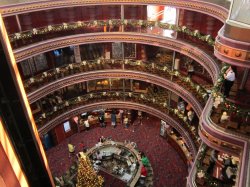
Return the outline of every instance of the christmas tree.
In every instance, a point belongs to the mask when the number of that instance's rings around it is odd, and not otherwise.
[[[102,187],[102,185],[104,181],[103,177],[97,175],[97,174],[93,168],[90,161],[88,157],[84,155],[81,155],[81,157],[79,160],[78,172],[77,177],[77,187]]]

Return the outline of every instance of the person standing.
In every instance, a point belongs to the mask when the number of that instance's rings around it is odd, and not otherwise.
[[[70,158],[72,154],[73,156],[75,152],[75,146],[71,144],[71,142],[68,143],[69,159]]]
[[[225,74],[224,75],[224,80],[225,78],[224,83],[224,96],[227,98],[229,96],[229,92],[230,92],[232,86],[233,86],[236,76],[235,78],[235,73],[232,68],[231,65],[227,70]]]
[[[99,122],[101,127],[106,127],[105,123],[104,114],[102,114],[97,118],[99,118]]]
[[[142,111],[138,111],[138,114],[139,124],[142,125],[142,117],[143,119],[142,115]]]
[[[124,123],[126,128],[128,128],[128,120],[129,122],[127,115],[124,117]]]
[[[190,78],[191,78],[194,73],[194,67],[193,62],[190,62],[188,65],[187,69],[188,75]]]
[[[116,112],[113,110],[111,114],[111,124],[113,127],[114,129],[116,126]]]
[[[121,109],[119,110],[120,118],[120,124],[123,125],[123,115],[124,111]]]
[[[84,124],[87,131],[90,129],[90,125],[88,119],[84,121]]]

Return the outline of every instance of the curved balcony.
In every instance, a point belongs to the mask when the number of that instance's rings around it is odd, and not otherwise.
[[[48,1],[35,1],[27,3],[21,3],[17,4],[16,2],[8,1],[7,5],[1,7],[1,11],[3,16],[7,16],[25,13],[42,10],[53,9],[65,7],[84,6],[98,5],[109,4],[115,4],[115,5],[119,4],[144,5],[146,4],[151,5],[149,4],[155,5],[155,4],[174,7],[191,10],[204,13],[216,18],[222,21],[225,21],[228,15],[228,11],[230,3],[226,1],[215,1],[211,0],[205,1],[191,1],[177,0],[173,1],[169,0],[168,1],[164,0],[158,1],[152,0],[142,1],[138,0],[136,1],[122,0],[118,1],[110,0],[102,1],[90,0],[86,1],[76,0],[70,0],[66,2],[62,0],[57,1],[53,2],[46,0]]]
[[[65,37],[57,38],[53,40],[49,40],[18,49],[14,51],[16,60],[18,62],[23,61],[23,60],[42,53],[56,49],[61,48],[72,45],[76,45],[94,43],[113,42],[117,42],[140,43],[149,45],[153,45],[161,47],[170,49],[181,53],[193,59],[204,67],[212,78],[214,83],[219,73],[219,66],[214,58],[210,56],[205,52],[198,47],[189,44],[180,40],[140,33],[129,33],[119,32],[117,33],[101,33],[82,34]]]
[[[237,66],[248,68],[250,68],[250,49],[249,51],[250,46],[249,42],[245,42],[232,39],[229,38],[224,36],[225,29],[223,26],[220,30],[216,39],[215,48],[214,53],[217,58],[227,63]]]
[[[211,168],[211,161],[210,161],[212,154],[212,149],[204,143],[202,143],[200,147],[195,160],[192,168],[189,174],[188,181],[188,186],[214,186],[221,187],[225,185],[224,182],[228,183],[226,185],[230,187],[235,186],[239,186],[240,178],[239,174],[240,174],[241,169],[239,157],[239,152],[237,156],[229,157],[232,163],[232,157],[235,161],[234,164],[224,165],[222,162],[222,165],[212,169],[216,169],[211,173],[208,168]],[[229,181],[223,179],[221,180],[217,180],[221,178],[220,174],[226,177],[227,173],[217,172],[217,168],[223,168],[221,167],[225,167],[227,168],[232,167],[234,168],[234,172],[230,174],[235,175],[235,180],[229,182]],[[220,152],[220,157],[227,154]]]
[[[94,110],[97,108],[126,108],[131,109],[140,110],[158,117],[166,121],[180,133],[188,142],[188,146],[192,151],[194,156],[199,145],[198,137],[194,127],[187,122],[187,116],[181,113],[176,109],[173,109],[167,106],[166,102],[164,102],[165,98],[160,94],[156,95],[144,94],[133,92],[118,92],[104,91],[102,92],[95,92],[80,96],[64,101],[60,104],[56,105],[53,110],[47,112],[37,116],[36,121],[37,126],[38,124],[39,133],[43,134],[47,132],[60,123],[69,118],[80,114],[89,111]]]
[[[99,71],[90,72],[79,74],[74,75],[76,76],[71,76],[57,80],[52,83],[48,84],[45,86],[40,88],[28,95],[28,96],[30,103],[32,103],[37,100],[61,88],[78,83],[85,81],[100,79],[111,78],[126,78],[138,80],[143,81],[147,80],[146,81],[153,84],[163,87],[166,89],[168,89],[184,99],[185,100],[192,105],[193,108],[197,115],[200,115],[202,110],[202,106],[200,102],[193,96],[193,94],[186,90],[186,88],[181,87],[177,82],[175,83],[170,80],[151,74],[138,71],[124,70],[115,70],[103,71]]]
[[[113,19],[111,20],[104,20],[82,21],[74,22],[58,24],[54,25],[50,25],[43,27],[37,28],[33,28],[33,30],[29,30],[9,35],[10,40],[13,48],[16,49],[30,45],[39,42],[46,40],[52,40],[56,38],[68,36],[72,35],[81,34],[111,32],[136,32],[162,36],[171,38],[175,38],[174,34],[179,33],[186,35],[187,42],[192,43],[197,43],[204,48],[212,52],[213,48],[214,41],[210,35],[204,35],[199,32],[199,30],[192,31],[185,26],[181,26],[165,23],[158,21],[137,20],[133,19],[123,19],[125,20],[117,19]],[[166,30],[176,32],[166,36],[165,32]]]
[[[222,150],[226,152],[234,153],[239,153],[239,148],[242,149],[241,154],[241,168],[240,175],[241,177],[239,186],[247,186],[246,183],[246,177],[248,172],[249,162],[249,137],[243,136],[245,135],[240,134],[235,131],[227,130],[219,125],[215,124],[210,118],[214,101],[212,97],[210,97],[205,107],[201,116],[201,132],[199,133],[202,140],[206,142],[212,147],[218,150]],[[217,138],[218,139],[213,141],[208,137],[212,137],[210,136]]]
[[[159,65],[153,62],[144,62],[140,60],[103,60],[99,59],[94,61],[84,61],[80,63],[76,63],[68,65],[62,66],[62,67],[47,71],[37,75],[24,82],[24,86],[30,100],[30,104],[34,102],[33,96],[35,92],[39,92],[39,90],[47,90],[47,94],[49,93],[48,91],[50,86],[58,81],[59,83],[63,79],[72,79],[81,75],[82,77],[86,73],[96,72],[101,71],[112,71],[112,69],[127,71],[131,71],[149,73],[170,80],[175,83],[185,88],[195,96],[203,106],[208,96],[206,89],[200,85],[195,83],[188,77],[181,74],[177,71],[171,71],[167,66]],[[72,80],[72,85],[74,82]]]

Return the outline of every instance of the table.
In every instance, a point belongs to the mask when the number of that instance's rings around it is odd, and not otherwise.
[[[98,151],[103,155],[102,164],[97,168],[100,170],[118,179],[127,183],[127,186],[134,187],[139,179],[140,177],[142,165],[141,158],[138,151],[134,149],[132,145],[130,144],[126,144],[121,142],[107,141],[103,142],[105,143],[99,143],[95,146],[88,150],[86,154],[90,159],[94,157],[95,157],[95,153]],[[122,173],[118,174],[114,173],[114,168],[117,166],[122,166],[121,168],[125,170]],[[136,170],[133,171],[129,170],[131,164],[138,162],[139,166],[134,169]],[[122,150],[124,154],[122,156],[121,154]],[[120,165],[115,165],[118,163]]]

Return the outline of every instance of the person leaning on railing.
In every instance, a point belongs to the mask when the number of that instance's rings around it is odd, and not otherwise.
[[[231,66],[230,66],[225,73],[224,76],[225,81],[224,82],[224,96],[227,97],[229,96],[229,92],[230,92],[232,86],[233,86],[235,79],[236,78],[235,73],[232,68]]]

